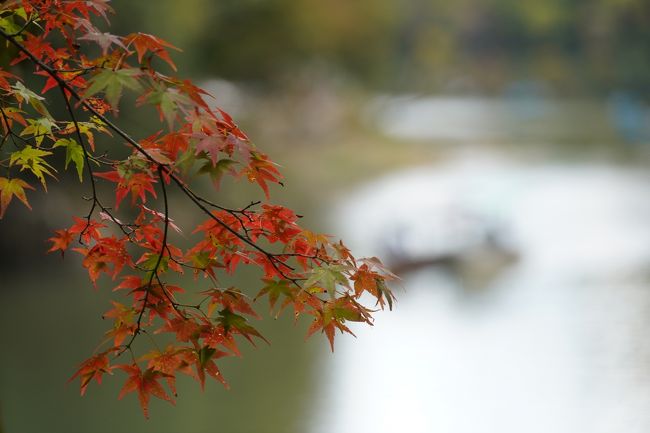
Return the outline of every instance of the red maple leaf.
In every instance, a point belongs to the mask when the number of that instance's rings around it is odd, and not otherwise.
[[[144,414],[145,418],[149,418],[148,406],[151,395],[167,401],[174,404],[174,400],[170,397],[158,381],[158,380],[169,375],[149,368],[143,372],[136,363],[131,365],[121,365],[114,367],[125,371],[129,376],[120,392],[118,399],[122,398],[127,394],[131,392],[137,392],[139,401]]]
[[[47,252],[53,252],[59,250],[61,251],[61,255],[63,256],[69,245],[73,241],[74,237],[73,233],[69,230],[65,229],[55,230],[55,236],[48,239],[53,245]]]
[[[83,397],[88,386],[92,379],[95,379],[98,384],[101,384],[103,374],[107,373],[112,374],[111,371],[114,367],[110,366],[107,354],[114,349],[110,349],[109,351],[103,352],[88,359],[81,364],[79,368],[68,381],[69,382],[78,377],[80,378],[80,393]]]
[[[141,33],[137,33],[127,36],[125,39],[127,45],[133,45],[137,53],[138,61],[142,63],[143,58],[147,51],[149,51],[163,60],[175,71],[177,70],[176,66],[171,59],[166,48],[170,48],[178,51],[182,51],[180,49],[165,41],[164,40],[149,34]]]

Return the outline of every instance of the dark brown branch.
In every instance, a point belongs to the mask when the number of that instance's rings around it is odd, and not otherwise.
[[[86,217],[86,225],[79,235],[79,242],[82,243],[82,237],[85,233],[90,225],[91,218],[98,203],[103,208],[99,202],[94,175],[91,165],[89,155],[87,150],[73,109],[66,94],[65,89],[60,83],[59,86],[69,114],[74,125],[79,144],[82,148],[90,180],[92,191],[92,205]]]
[[[16,135],[13,131],[10,126],[8,117],[3,107],[1,105],[0,108],[0,112],[5,123],[4,123],[7,129],[6,133],[3,137],[2,142],[0,145],[0,149],[2,148],[9,137],[10,137],[14,145],[14,146],[18,147],[16,142],[15,141],[15,135]]]
[[[165,185],[165,181],[163,177],[163,168],[162,164],[158,164],[158,175],[160,180],[164,203],[164,220],[163,235],[161,247],[158,257],[154,266],[150,271],[151,273],[145,289],[145,296],[136,323],[136,328],[130,340],[116,356],[120,356],[126,349],[130,349],[132,344],[142,329],[142,321],[148,302],[154,278],[158,279],[160,285],[163,291],[162,283],[159,279],[158,271],[167,246],[168,231],[169,225],[169,215],[167,191]]]

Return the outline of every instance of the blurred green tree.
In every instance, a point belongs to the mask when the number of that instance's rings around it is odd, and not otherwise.
[[[186,51],[191,72],[196,75],[206,75],[267,86],[282,86],[296,77],[303,68],[322,67],[330,74],[373,90],[424,91],[454,90],[463,85],[480,92],[501,92],[511,82],[524,79],[543,81],[564,94],[604,95],[613,90],[623,89],[647,95],[650,60],[646,54],[650,39],[647,29],[650,18],[650,5],[644,0],[598,0],[587,2],[568,0],[525,2],[513,0],[371,0],[322,2],[313,0],[225,0],[217,2],[190,0],[183,2],[160,0],[157,8],[148,8],[147,3],[118,0],[114,3],[139,12],[121,17],[123,27],[145,27],[177,41]],[[177,28],[185,29],[180,35]]]

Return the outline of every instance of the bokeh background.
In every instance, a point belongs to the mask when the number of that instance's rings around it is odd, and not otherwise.
[[[287,187],[273,190],[276,201],[300,210],[306,225],[345,238],[356,253],[379,256],[402,276],[395,312],[378,314],[374,327],[338,339],[334,355],[320,336],[304,342],[305,323],[293,324],[291,319],[265,320],[260,326],[273,345],[244,350],[243,359],[224,359],[223,370],[233,388],[229,391],[212,382],[202,394],[190,379],[180,380],[177,406],[153,400],[149,422],[143,419],[133,394],[117,402],[120,378],[92,388],[80,399],[77,384],[65,385],[78,362],[94,349],[107,325],[100,318],[109,305],[105,286],[93,291],[77,257],[46,255],[46,237],[84,210],[84,188],[65,175],[46,195],[31,194],[34,212],[12,205],[0,227],[0,432],[261,432],[341,433],[352,432],[645,432],[650,431],[650,13],[650,3],[642,0],[457,0],[225,0],[113,1],[112,33],[148,32],[161,36],[184,50],[174,56],[181,72],[208,88],[262,149],[283,166]],[[120,123],[141,138],[157,130],[126,107],[120,115]],[[251,190],[235,183],[222,191],[220,199],[235,204],[249,203]],[[258,287],[253,276],[241,275],[237,284],[255,294]],[[177,218],[192,211],[177,201]]]

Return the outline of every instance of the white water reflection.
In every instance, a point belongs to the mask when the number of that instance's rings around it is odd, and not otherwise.
[[[311,432],[373,432],[505,433],[650,432],[650,287],[646,280],[650,254],[650,175],[610,166],[552,166],[524,167],[507,160],[463,159],[445,166],[419,169],[381,179],[349,197],[337,216],[339,226],[336,230],[360,253],[381,255],[387,246],[387,233],[399,231],[402,248],[414,257],[451,251],[461,256],[473,244],[481,244],[487,226],[497,225],[509,245],[520,253],[518,263],[502,267],[481,285],[468,288],[457,267],[423,268],[406,278],[395,312],[378,314],[374,328],[354,328],[359,338],[338,338],[335,354],[326,366]],[[446,231],[454,215],[480,215],[472,221],[462,223],[455,234]]]

